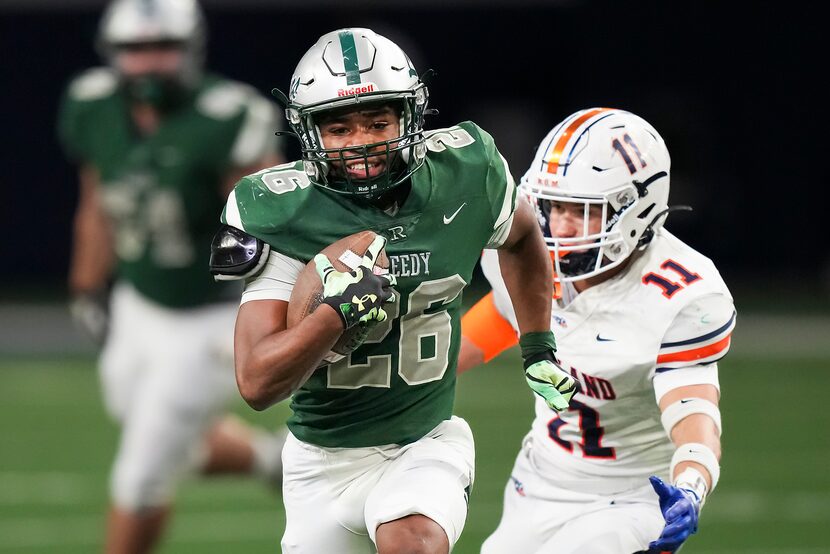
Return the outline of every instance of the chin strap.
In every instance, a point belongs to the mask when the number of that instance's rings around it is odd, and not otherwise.
[[[654,234],[653,228],[660,219],[667,217],[669,213],[677,211],[693,211],[693,207],[686,205],[678,205],[669,207],[657,213],[645,229],[637,244],[638,249],[643,247],[649,243],[652,239]],[[636,187],[637,182],[635,182]]]
[[[432,68],[428,68],[419,78],[422,83],[428,87],[432,84],[434,78],[438,77],[438,72]],[[423,113],[424,116],[434,116],[439,115],[439,110],[432,108],[426,108]]]
[[[281,104],[283,108],[286,108],[291,104],[286,94],[279,89],[275,87],[271,91],[272,96]]]
[[[430,67],[422,73],[419,80],[426,85],[430,85],[434,78],[438,77],[438,72]]]
[[[284,136],[289,136],[297,139],[298,140],[300,139],[299,135],[296,132],[292,131],[276,131],[274,134],[279,137]]]
[[[656,173],[644,181],[642,182],[635,180],[631,181],[638,191],[638,196],[641,198],[646,196],[648,192],[647,188],[650,184],[659,179],[668,176],[668,173],[665,171],[661,171]]]

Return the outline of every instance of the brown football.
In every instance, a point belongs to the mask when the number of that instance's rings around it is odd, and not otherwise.
[[[315,310],[322,302],[322,282],[317,273],[313,258],[304,268],[299,275],[290,296],[287,315],[287,328],[293,327]],[[322,250],[321,253],[327,256],[337,271],[349,271],[357,267],[376,235],[373,231],[365,230],[340,239]],[[341,355],[347,355],[361,344],[367,331],[362,326],[357,325],[345,331],[332,348],[332,352]],[[390,264],[384,249],[382,249],[374,266],[387,270]]]

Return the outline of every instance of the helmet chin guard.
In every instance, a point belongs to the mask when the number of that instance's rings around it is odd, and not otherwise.
[[[552,252],[557,280],[563,282],[581,280],[601,274],[621,264],[637,250],[646,248],[655,231],[662,226],[668,210],[670,156],[663,140],[654,128],[640,117],[625,111],[607,108],[593,108],[574,113],[554,128],[544,139],[531,166],[521,180],[520,189],[533,199],[548,248]],[[576,205],[582,208],[582,232],[572,237],[554,237],[551,232],[551,204]],[[601,207],[599,232],[589,232],[592,205]]]
[[[325,34],[304,55],[293,74],[288,96],[275,89],[272,93],[285,105],[288,124],[300,140],[305,171],[312,183],[337,193],[365,198],[374,198],[406,181],[423,164],[426,154],[423,130],[428,101],[428,89],[418,76],[409,58],[396,44],[368,29],[350,27]],[[325,148],[319,129],[320,121],[333,111],[365,108],[374,105],[390,105],[400,116],[398,137],[378,143],[337,148]],[[360,179],[346,172],[338,172],[334,168],[356,160],[370,166],[370,158],[384,157],[385,171],[372,178]]]

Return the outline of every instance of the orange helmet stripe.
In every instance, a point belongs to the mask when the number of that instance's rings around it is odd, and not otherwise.
[[[595,108],[588,111],[570,123],[563,133],[559,137],[547,162],[547,172],[553,174],[557,172],[561,155],[573,133],[586,121],[598,114],[613,109],[611,108]]]

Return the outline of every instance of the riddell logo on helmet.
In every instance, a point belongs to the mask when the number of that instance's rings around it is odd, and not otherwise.
[[[366,83],[359,86],[337,90],[337,96],[342,97],[370,92],[374,92],[376,88],[374,83]]]

